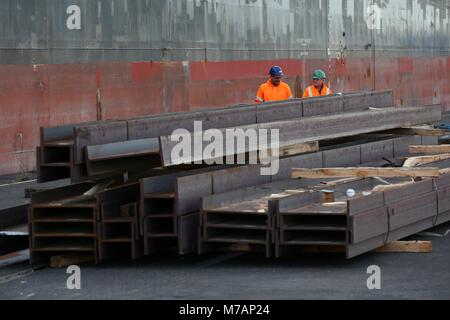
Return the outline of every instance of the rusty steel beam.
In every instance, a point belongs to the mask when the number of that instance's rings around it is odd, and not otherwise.
[[[277,199],[270,200],[272,207],[276,208],[277,226],[275,245],[275,252],[277,257],[295,251],[300,246],[339,246],[345,248],[346,255],[349,259],[373,250],[384,245],[446,222],[450,221],[449,202],[447,195],[450,188],[450,175],[444,175],[438,178],[425,180],[420,182],[407,184],[398,188],[366,195],[361,195],[361,191],[370,192],[376,184],[380,184],[374,179],[364,179],[357,181],[352,181],[335,186],[336,202],[328,205],[323,203],[323,196],[318,190],[307,193],[300,193]],[[344,191],[351,188],[359,191],[355,198],[349,198]]]
[[[153,138],[172,134],[174,129],[184,128],[193,131],[193,121],[202,121],[203,129],[232,127],[277,121],[316,115],[324,115],[339,112],[360,110],[366,110],[369,106],[366,101],[374,94],[370,92],[362,92],[346,95],[335,95],[323,98],[303,99],[297,99],[289,101],[274,102],[257,105],[242,105],[226,108],[149,116],[119,121],[105,121],[91,122],[79,125],[71,125],[41,129],[41,144],[37,154],[38,177],[41,182],[69,177],[75,182],[81,181],[87,177],[91,176],[92,166],[86,163],[85,156],[86,148],[100,148],[106,144],[117,144],[126,150],[128,141]],[[114,166],[105,165],[94,171],[114,171],[115,167],[124,168],[123,162],[116,160]],[[384,100],[392,100],[392,92],[381,93]],[[136,144],[130,142],[127,146]]]
[[[85,195],[97,185],[89,182],[40,192],[32,195],[28,218],[30,239],[30,264],[43,263],[49,263],[51,256],[62,253],[73,252],[83,252],[90,253],[95,257],[95,261],[98,262],[97,240],[97,208],[95,199]]]
[[[270,131],[275,129],[279,131],[280,146],[345,137],[386,130],[391,128],[395,128],[436,121],[441,119],[442,115],[441,107],[438,106],[434,107],[396,108],[388,108],[350,113],[336,114],[318,117],[303,118],[295,120],[268,123],[239,127],[239,129],[245,130],[256,130],[265,129]],[[180,162],[187,163],[199,160],[213,160],[204,155],[184,155],[178,159],[172,159],[172,150],[179,142],[170,136],[161,137],[160,143],[162,160],[164,165],[168,167],[175,165]],[[249,139],[245,139],[246,146],[237,146],[232,150],[227,150],[226,145],[226,141],[223,141],[222,148],[222,153],[213,156],[218,157],[223,157],[250,152],[254,152],[267,149],[267,146],[251,145]],[[191,133],[190,138],[193,146],[196,137],[202,133]],[[203,141],[203,151],[209,143]],[[221,132],[224,137],[227,135],[223,128]]]

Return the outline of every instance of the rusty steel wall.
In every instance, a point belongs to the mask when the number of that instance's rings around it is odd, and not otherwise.
[[[393,89],[397,105],[441,103],[450,110],[450,0],[112,0],[1,0],[0,5],[0,137],[0,174],[34,169],[34,148],[38,141],[39,127],[95,119],[99,113],[103,119],[120,118],[137,115],[188,110],[251,102],[260,83],[264,81],[269,67],[280,63],[287,75],[286,80],[298,95],[308,83],[311,72],[320,67],[328,72],[330,85],[336,91]]]

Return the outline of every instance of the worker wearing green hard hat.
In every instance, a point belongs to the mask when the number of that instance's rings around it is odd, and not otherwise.
[[[309,98],[313,97],[324,96],[332,94],[332,93],[331,89],[327,86],[326,86],[324,82],[326,79],[326,74],[323,70],[319,69],[315,70],[312,76],[313,82],[313,84],[305,89],[303,94],[303,98]]]

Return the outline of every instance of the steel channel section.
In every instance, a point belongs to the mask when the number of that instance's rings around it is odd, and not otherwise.
[[[248,178],[255,177],[259,176],[255,170],[259,169],[259,166],[245,166],[240,170],[236,169],[236,168],[219,171],[214,173],[214,180],[211,175],[211,179],[215,182],[215,188],[219,191],[224,191],[218,188],[221,186],[226,185],[231,188],[235,188],[239,186],[232,184],[220,177],[232,177],[234,173],[236,177],[234,181],[245,181],[241,187],[246,187],[248,183],[249,185],[256,184],[261,184],[262,181],[259,178],[251,182],[251,179],[239,179],[243,177],[243,173],[247,172]],[[61,192],[67,196],[76,196],[78,195],[90,187],[92,187],[92,184],[79,184],[81,185],[76,185],[59,190],[54,198],[50,195],[54,195],[55,193],[51,191],[45,191],[44,193],[40,193],[39,196],[41,201],[49,201],[60,198]],[[191,226],[184,229],[191,230],[196,225],[195,218],[189,220],[190,222],[185,225]],[[282,161],[290,161],[286,163],[292,163],[291,160],[297,158],[299,159],[311,156],[309,155],[305,155],[297,157],[281,160]],[[190,240],[183,244],[184,248],[192,248],[192,240]],[[190,206],[192,208],[186,211],[187,213],[190,210],[195,210],[195,201],[190,200],[192,204]],[[193,185],[196,180],[195,176],[193,176],[193,180],[191,185],[188,180],[184,185],[187,186]],[[183,228],[183,224],[178,227],[181,231]],[[155,185],[161,186],[161,180]],[[192,232],[185,231],[191,235],[192,235]],[[249,167],[253,167],[253,169],[249,171]],[[176,175],[184,175],[181,172]],[[173,180],[170,184],[170,186],[173,186]],[[233,177],[228,180],[233,181]],[[196,193],[195,188],[191,188]],[[152,178],[153,179],[157,179],[160,177]],[[191,198],[187,197],[187,201]],[[47,193],[49,196],[45,197]],[[179,184],[183,186],[183,183]],[[33,196],[37,198],[37,195]],[[200,193],[197,197],[201,195]],[[195,213],[193,216],[195,217]],[[190,173],[183,173],[188,174]]]
[[[48,263],[51,256],[71,252],[91,252],[94,256],[96,263],[98,260],[97,207],[94,200],[87,201],[88,197],[82,195],[96,185],[93,183],[82,183],[31,194],[31,202],[28,212],[28,220],[30,239],[30,264],[43,263]]]
[[[188,172],[178,172],[163,176],[141,179],[141,193],[140,200],[139,219],[141,223],[140,232],[144,237],[144,242],[145,254],[149,254],[159,250],[158,245],[164,246],[164,243],[169,243],[172,247],[175,242],[179,254],[191,252],[196,249],[196,235],[199,216],[198,211],[201,195],[212,193],[212,181],[210,171],[218,170],[224,167],[211,167],[195,170]],[[169,221],[172,226],[168,232],[158,232],[154,233],[149,231],[149,227],[152,220],[157,222],[162,220]],[[169,238],[175,239],[171,243]]]
[[[401,110],[397,108],[387,108],[375,111],[344,114],[319,117],[312,117],[309,119],[302,119],[294,121],[287,121],[241,127],[244,131],[248,129],[278,129],[280,134],[280,145],[284,145],[337,138],[391,129],[404,126],[409,126],[426,122],[433,122],[441,119],[441,108],[405,108]],[[172,166],[171,151],[175,143],[171,140],[170,136],[161,137],[161,150],[164,166]],[[245,151],[250,152],[259,150],[258,146],[249,146],[247,138],[246,141]],[[223,152],[223,156],[231,155],[242,151],[228,151]],[[349,130],[348,123],[355,124]],[[191,137],[192,144],[194,140],[194,133]],[[190,157],[183,160],[190,162]],[[207,160],[202,155],[202,160]],[[225,135],[224,129],[221,133]],[[225,151],[225,144],[223,148]]]
[[[173,178],[179,182],[186,178],[187,181],[192,180],[192,183],[186,182],[186,187],[194,190],[198,188],[196,182],[198,176],[203,176],[200,180],[207,179],[201,184],[206,188],[204,193],[197,191],[197,197],[191,197],[189,202],[193,205],[185,212],[199,210],[197,200],[199,196],[206,196],[212,192],[212,194],[218,194],[238,189],[284,180],[290,178],[290,169],[296,166],[302,167],[315,167],[318,163],[322,163],[322,151],[315,153],[302,155],[280,160],[280,172],[287,172],[272,176],[261,176],[259,173],[261,166],[246,166],[222,170],[218,170],[208,174],[195,175],[182,178]],[[172,190],[172,181],[167,188],[163,182],[157,183],[155,179],[154,185],[162,187],[152,192]],[[387,145],[389,150],[393,146],[394,140],[402,139],[409,141],[408,137],[402,138],[394,138],[382,141]],[[212,191],[209,190],[209,183],[207,178],[210,174],[212,181]],[[364,144],[369,146],[372,144],[379,148],[384,148],[377,142]],[[353,150],[358,156],[359,160],[360,149]],[[176,203],[182,205],[183,201],[177,201]],[[354,164],[357,165],[361,164],[361,161]],[[180,196],[176,194],[176,200]],[[185,198],[189,201],[189,196]]]
[[[253,166],[245,166],[216,171],[202,174],[175,178],[178,189],[174,196],[176,205],[181,214],[185,214],[189,212],[198,212],[200,208],[198,198],[212,194],[218,194],[238,189],[284,180],[282,176],[278,175],[274,176],[262,176],[259,171],[262,166],[255,165]],[[284,171],[290,175],[289,169],[296,165],[315,167],[322,158],[322,153],[318,152],[311,154],[303,155],[280,160],[280,171]],[[153,179],[153,185],[160,187],[157,189],[153,189],[153,192],[162,192],[172,190],[171,183],[167,186],[166,183],[158,182],[161,178],[155,178],[145,179],[149,185]],[[180,193],[180,185],[185,185],[185,194]],[[384,142],[392,145],[392,139]],[[147,190],[151,190],[149,186]],[[359,162],[354,164],[361,164]],[[212,190],[210,186],[212,183]]]
[[[128,258],[135,259],[139,258],[143,256],[143,240],[139,233],[138,204],[140,200],[140,183],[135,183],[127,185],[121,186],[100,193],[96,196],[99,215],[99,261],[113,258],[120,254],[125,253]]]
[[[174,129],[183,128],[193,131],[193,121],[202,119],[203,129],[233,127],[242,125],[289,119],[304,116],[303,103],[307,104],[317,115],[343,111],[344,100],[347,95],[331,97],[297,100],[273,103],[268,103],[255,106],[240,106],[222,109],[176,114],[171,114],[137,118],[126,121],[127,134],[125,138],[125,123],[114,121],[92,122],[84,125],[49,128],[47,137],[53,132],[62,131],[58,137],[63,138],[69,137],[69,131],[74,130],[73,139],[75,140],[73,149],[74,165],[71,165],[71,174],[73,181],[80,181],[84,172],[83,158],[84,148],[91,146],[96,146],[100,148],[104,143],[155,137],[170,134]],[[350,104],[358,96],[353,95],[345,101]],[[330,109],[330,102],[340,107]],[[88,162],[87,169],[89,174],[91,167]],[[130,146],[132,144],[126,144],[122,147]],[[370,93],[360,93],[364,96]],[[43,134],[40,141],[44,141]]]
[[[405,192],[401,189],[396,192],[405,195],[416,194],[422,194],[430,191],[431,181],[422,181],[424,182],[417,183],[411,186],[414,189],[410,189]],[[370,220],[371,216],[380,217],[382,218],[377,220],[378,224],[380,224],[380,228],[382,228],[383,224],[387,219],[385,215],[386,210],[382,209],[372,209],[372,211],[365,215],[360,218],[368,217]],[[363,179],[362,178],[361,182],[352,182],[350,186],[345,184],[335,189],[343,194],[347,188],[352,187],[356,189],[361,189],[367,186],[367,180]],[[355,237],[350,240],[348,232],[342,238],[346,240],[339,243],[330,242],[326,240],[319,240],[311,242],[314,244],[338,244],[348,246],[349,241],[354,241]],[[390,141],[389,147],[386,149],[386,147],[381,145],[377,142],[373,143],[374,148],[384,150],[388,150],[388,154],[384,154],[381,152],[379,156],[394,155],[393,141]],[[376,208],[381,198],[379,194],[374,197],[369,197],[375,200],[364,198],[363,200],[365,204]],[[243,197],[246,195],[242,196],[243,190],[241,190],[236,192],[223,195],[226,198],[233,199],[231,202],[236,201],[236,198]],[[208,206],[212,204],[208,203],[204,203],[204,207],[206,206],[207,209],[203,208],[202,222],[204,225],[206,218],[207,220],[206,214],[213,212]],[[361,237],[360,233],[364,233],[364,228],[367,227],[367,223],[363,223],[359,222],[359,225],[364,227],[358,230],[360,232],[356,234],[356,237]],[[208,197],[216,200],[217,206],[221,206],[225,204],[221,202],[221,198],[219,195],[217,196]],[[429,193],[425,194],[424,201],[431,201],[434,195]],[[419,213],[423,210],[427,208],[426,204],[425,207],[416,208],[415,212]],[[344,224],[344,232],[351,225],[349,221]],[[328,227],[318,227],[319,230],[329,230],[334,228]],[[369,185],[372,189],[375,185],[374,180],[368,180],[372,183]],[[402,199],[400,195],[395,196],[395,189],[393,195],[397,200]],[[278,231],[278,237],[282,237],[282,231]],[[253,194],[249,199],[257,197],[257,194]],[[206,234],[205,226],[203,226],[203,234]],[[375,228],[370,228],[370,232],[374,232],[376,225]],[[429,210],[427,209],[428,212],[433,211],[433,207]],[[338,230],[343,231],[342,225]],[[387,202],[391,201],[389,197],[387,197]],[[413,221],[414,217],[408,219]],[[353,210],[356,207],[352,205]],[[404,140],[408,140],[406,136]],[[397,142],[398,142],[398,138],[395,138]],[[307,240],[304,244],[308,244]],[[278,247],[277,251],[281,250]],[[346,215],[345,219],[348,220]],[[354,235],[351,232],[350,235]]]

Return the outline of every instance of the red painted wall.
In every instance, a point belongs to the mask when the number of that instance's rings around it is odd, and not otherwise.
[[[260,83],[265,82],[267,70],[274,64],[281,64],[287,76],[286,80],[293,89],[303,89],[313,69],[320,67],[328,71],[332,88],[337,92],[378,89],[393,89],[397,105],[410,105],[440,103],[450,109],[450,58],[378,58],[374,69],[371,59],[355,59],[326,61],[308,60],[306,66],[303,60],[199,62],[129,62],[51,65],[0,65],[0,175],[35,169],[34,149],[39,142],[39,127],[93,120],[97,118],[97,90],[101,91],[102,119],[113,119],[165,112],[174,112],[252,102]]]

